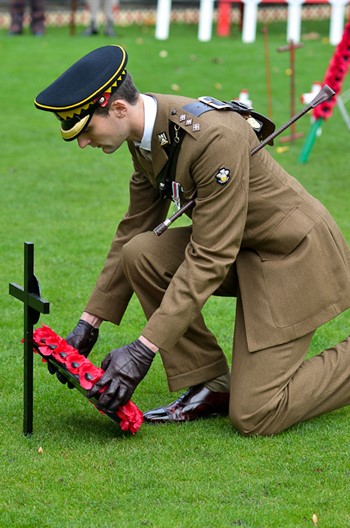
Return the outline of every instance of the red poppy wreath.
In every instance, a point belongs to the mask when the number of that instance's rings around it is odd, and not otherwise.
[[[350,18],[345,26],[342,38],[337,47],[328,67],[323,84],[327,84],[339,95],[341,91],[343,82],[347,74],[350,64]],[[334,107],[337,102],[337,98],[335,97],[322,103],[314,108],[313,115],[315,119],[326,119],[331,117]]]
[[[53,331],[50,327],[44,325],[33,332],[33,339],[34,351],[42,356],[42,360],[45,362],[49,361],[67,380],[85,396],[86,394],[101,377],[104,373],[104,370],[92,364],[91,361],[81,354]],[[143,414],[131,400],[125,405],[120,407],[116,412],[100,411],[108,416],[119,424],[120,428],[124,431],[129,431],[134,435],[139,429],[143,421]],[[97,401],[96,397],[89,400],[96,406]],[[100,392],[104,391],[106,387],[103,387]]]

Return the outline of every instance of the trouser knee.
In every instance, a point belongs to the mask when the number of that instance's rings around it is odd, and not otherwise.
[[[247,425],[248,425],[242,416],[231,406],[230,408],[229,417],[231,423],[234,428],[241,434],[247,436],[249,435],[249,431]]]
[[[261,412],[252,410],[248,411],[247,409],[243,410],[243,409],[236,405],[230,405],[229,418],[231,423],[236,430],[241,434],[245,436],[257,436],[255,435],[267,436],[273,434],[273,430],[269,431],[269,427],[266,425],[266,421],[268,421],[268,414],[263,416]]]
[[[145,280],[157,281],[155,282],[162,287],[166,287],[174,274],[183,261],[186,246],[190,236],[190,231],[185,228],[177,228],[166,231],[161,237],[157,237],[153,232],[146,232],[137,235],[124,245],[122,251],[122,260],[124,272],[127,277],[136,273],[136,280],[139,280],[141,276]]]
[[[151,242],[152,233],[147,232],[135,236],[123,246],[122,251],[122,264],[125,271],[130,270],[136,270],[140,265],[140,263],[145,263],[146,255],[151,253],[152,241]]]

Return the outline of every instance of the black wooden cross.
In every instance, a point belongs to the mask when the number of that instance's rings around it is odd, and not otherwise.
[[[39,282],[34,274],[34,244],[30,242],[24,242],[24,286],[23,288],[15,283],[9,283],[9,294],[23,302],[24,306],[24,407],[23,430],[24,435],[30,435],[33,430],[33,327],[38,321],[40,317],[40,313],[49,314],[49,302],[41,298]]]

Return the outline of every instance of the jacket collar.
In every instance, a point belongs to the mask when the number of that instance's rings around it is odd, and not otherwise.
[[[151,142],[152,163],[144,159],[138,158],[139,162],[149,174],[151,169],[153,173],[151,179],[155,180],[168,160],[166,149],[167,144],[171,141],[170,128],[173,123],[179,125],[179,116],[183,112],[182,107],[191,100],[185,97],[151,93],[145,93],[157,100],[157,111],[153,131]],[[131,148],[132,153],[136,152],[134,144]]]
[[[170,142],[169,127],[169,116],[171,112],[170,108],[171,104],[169,100],[169,96],[166,96],[158,94],[146,94],[153,96],[157,102],[157,112],[152,135],[151,146],[153,168],[155,177],[157,176],[164,166],[168,159],[168,156],[164,147],[166,146],[165,141]]]

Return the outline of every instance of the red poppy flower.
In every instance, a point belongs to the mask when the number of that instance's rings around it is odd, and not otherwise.
[[[68,361],[70,356],[73,354],[77,355],[77,350],[68,344],[66,341],[62,339],[57,347],[53,348],[52,349],[52,357],[58,362],[66,365]],[[84,355],[83,357],[82,355],[83,360],[85,359]]]
[[[116,414],[120,419],[120,426],[123,431],[130,431],[133,435],[138,431],[141,426],[143,422],[143,414],[133,402],[129,401],[127,404],[119,408]]]
[[[43,346],[38,346],[38,349],[43,356],[51,356],[52,354],[52,350],[49,346],[45,345],[41,345]]]
[[[86,360],[79,370],[79,382],[82,387],[87,390],[90,390],[96,382],[100,379],[104,372],[101,368],[99,368],[94,365],[88,360]]]
[[[44,356],[51,356],[52,350],[58,346],[63,339],[58,336],[53,332],[50,328],[44,325],[40,328],[36,329],[33,333],[33,339],[39,349],[40,353]]]
[[[70,354],[69,354],[67,358],[66,357],[65,365],[71,374],[75,375],[79,375],[79,371],[86,362],[87,364],[88,360],[83,356],[76,351]]]
[[[43,326],[40,328],[35,329],[33,333],[33,337],[36,343],[39,344],[42,342],[48,345],[55,345],[57,346],[62,339],[62,338],[57,335],[52,329],[45,325],[41,325]]]

